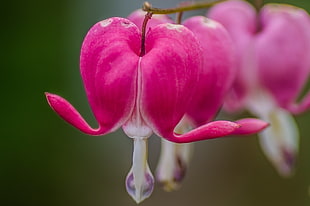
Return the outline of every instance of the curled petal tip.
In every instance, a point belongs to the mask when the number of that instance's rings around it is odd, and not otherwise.
[[[103,132],[99,129],[101,128],[95,129],[91,128],[88,124],[80,114],[68,101],[61,97],[57,95],[46,92],[45,91],[45,95],[49,105],[58,115],[70,124],[86,134],[95,135],[99,135]]]
[[[238,135],[249,135],[257,133],[268,127],[270,124],[262,120],[253,118],[244,118],[246,119],[242,119],[235,122],[240,125],[240,127],[236,129],[233,133],[233,134]]]
[[[52,103],[55,97],[56,99],[57,97],[57,95],[47,92],[44,92],[44,94],[47,100],[49,105],[52,107]]]

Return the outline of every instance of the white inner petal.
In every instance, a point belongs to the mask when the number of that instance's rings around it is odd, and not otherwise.
[[[151,136],[153,132],[151,128],[146,124],[141,115],[140,108],[141,103],[142,87],[141,63],[142,58],[140,57],[139,59],[137,71],[136,93],[135,107],[133,112],[129,120],[122,127],[127,136],[132,138],[136,138],[138,137],[143,138],[147,138]]]
[[[292,116],[287,112],[279,108],[275,108],[274,110],[269,113],[268,118],[263,120],[270,122],[271,126],[266,129],[259,134],[260,140],[261,145],[264,151],[267,156],[275,166],[279,173],[284,176],[289,176],[293,172],[295,159],[298,152],[299,138],[299,134],[297,126]]]
[[[270,126],[264,130],[259,134],[260,139],[260,143],[264,152],[267,157],[273,164],[281,176],[288,176],[292,174],[294,168],[294,164],[296,156],[298,152],[299,142],[299,134],[297,125],[294,119],[290,113],[278,107],[273,100],[270,95],[263,91],[259,91],[248,100],[248,107],[249,111],[259,118],[265,121],[270,123]]]
[[[132,198],[138,203],[142,202],[142,201],[150,196],[153,190],[154,184],[154,179],[147,162],[147,139],[138,138],[134,138],[134,143],[133,160],[132,167],[126,178],[126,187],[127,191]]]
[[[161,152],[159,161],[156,172],[156,176],[158,181],[163,185],[163,189],[167,191],[172,191],[177,189],[180,187],[180,183],[183,179],[190,161],[192,154],[193,148],[193,144],[179,144],[175,143],[162,139],[161,142]],[[192,129],[189,122],[187,118],[183,118],[180,122],[175,129],[175,133],[181,134],[185,133]]]

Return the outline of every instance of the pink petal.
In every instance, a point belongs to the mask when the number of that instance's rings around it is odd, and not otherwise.
[[[156,133],[165,138],[165,133],[172,133],[175,127],[181,119],[187,110],[201,70],[201,49],[197,40],[192,32],[182,25],[164,24],[160,24],[152,29],[148,34],[146,38],[146,54],[142,58],[140,67],[141,77],[141,99],[140,103],[142,116],[146,122]]]
[[[167,137],[166,139],[173,142],[178,143],[186,143],[204,140],[217,138],[222,137],[233,134],[233,132],[241,126],[237,123],[229,121],[214,121],[199,127],[187,133],[181,135],[177,134],[172,134],[165,136]]]
[[[256,12],[254,7],[249,3],[245,1],[239,0],[230,0],[217,4],[211,8],[208,12],[207,16],[221,23],[229,32],[233,37],[233,39],[237,39],[241,40],[242,36],[237,35],[243,33],[253,34],[257,31],[256,18]]]
[[[225,109],[229,111],[234,111],[242,109],[244,107],[246,98],[249,93],[251,88],[256,81],[257,77],[252,69],[253,65],[253,45],[254,37],[256,33],[257,29],[256,12],[252,5],[245,1],[231,0],[220,3],[211,8],[208,13],[208,17],[217,21],[221,23],[228,31],[231,36],[233,41],[235,45],[236,59],[236,65],[237,69],[236,74],[236,78],[232,86],[232,90],[228,95],[225,104]]]
[[[70,124],[85,133],[92,135],[100,135],[109,132],[108,130],[104,130],[99,127],[98,129],[94,129],[90,127],[80,114],[68,101],[57,95],[48,93],[45,93],[48,102],[52,109],[61,117]]]
[[[166,139],[173,142],[178,143],[185,143],[198,141],[217,138],[225,137],[231,135],[247,135],[254,134],[261,131],[266,128],[269,124],[261,120],[252,118],[246,118],[248,119],[243,119],[235,122],[227,121],[214,121],[201,126],[187,133],[181,135],[175,134],[166,135]]]
[[[236,80],[238,81],[234,81],[230,92],[226,95],[226,98],[224,103],[223,106],[224,111],[228,112],[229,113],[233,113],[237,111],[241,111],[244,109],[245,105],[245,98],[247,94],[248,91],[246,90],[245,85],[237,84],[241,82],[241,81]],[[238,77],[235,78],[238,79]]]
[[[308,14],[304,10],[289,6],[281,5],[266,5],[261,12],[261,16],[262,31],[257,35],[256,49],[259,71],[259,75],[261,82],[273,95],[280,106],[285,107],[295,101],[309,77],[310,67],[310,19]]]
[[[246,119],[242,119],[235,122],[241,126],[233,132],[233,134],[238,135],[246,135],[255,134],[261,131],[270,125],[266,122],[262,120],[253,118],[244,118]]]
[[[215,21],[202,16],[196,16],[186,20],[183,24],[193,32],[198,39],[203,50],[203,57],[204,62],[203,71],[199,79],[199,85],[195,91],[195,96],[189,109],[188,114],[198,126],[210,121],[214,118],[222,104],[225,96],[231,86],[235,76],[235,65],[233,60],[235,55],[231,39],[225,28],[220,24]]]
[[[101,127],[114,130],[122,125],[127,120],[133,111],[136,97],[137,72],[140,49],[140,43],[141,35],[139,30],[135,24],[126,19],[114,17],[97,23],[89,31],[84,40],[81,51],[80,63],[81,67],[81,73],[89,102],[93,112]]]

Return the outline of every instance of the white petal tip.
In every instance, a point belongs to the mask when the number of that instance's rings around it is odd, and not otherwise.
[[[297,125],[294,119],[291,114],[284,110],[280,108],[275,107],[266,112],[263,116],[265,120],[271,123],[271,126],[260,133],[259,132],[261,146],[268,159],[270,160],[280,176],[285,177],[290,177],[294,175],[295,168],[299,145],[299,134]]]
[[[154,178],[147,163],[147,139],[139,138],[134,138],[133,164],[131,169],[127,176],[126,181],[126,187],[128,194],[137,202],[135,203],[140,203],[151,195],[154,187]]]
[[[143,180],[142,183],[136,184],[138,183],[134,180],[134,176],[132,170],[131,170],[128,175],[126,179],[126,189],[129,195],[134,199],[137,204],[141,203],[143,201],[151,195],[154,187],[154,179],[151,173],[147,170],[147,172],[146,172]]]
[[[162,181],[164,182],[160,182],[162,189],[166,192],[171,192],[179,190],[181,186],[181,184],[177,182],[173,181]]]
[[[287,150],[288,149],[282,149],[282,160],[278,165],[278,170],[279,174],[283,177],[287,177],[288,178],[294,175],[295,170],[296,152]]]

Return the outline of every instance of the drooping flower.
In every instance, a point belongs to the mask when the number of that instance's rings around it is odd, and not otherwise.
[[[187,19],[182,24],[193,32],[202,48],[202,54],[203,67],[198,81],[198,85],[193,92],[194,95],[189,108],[186,114],[175,128],[175,133],[183,134],[193,129],[212,121],[221,107],[225,96],[233,82],[235,75],[234,56],[233,45],[230,36],[224,27],[220,24],[212,20],[202,16],[198,16]],[[157,178],[161,183],[166,191],[171,191],[179,188],[180,184],[184,177],[190,160],[193,148],[193,144],[181,144],[175,143],[162,139],[161,153],[156,174]],[[166,15],[155,15],[148,25],[150,29],[159,24],[172,21]],[[137,25],[142,25],[146,13],[139,10],[132,13],[128,18]],[[234,134],[250,134],[255,131],[248,131],[244,133],[240,131]]]
[[[85,38],[81,49],[80,62],[80,70],[89,103],[95,117],[98,122],[98,128],[92,128],[68,101],[55,94],[46,93],[47,100],[54,111],[66,121],[86,134],[95,135],[102,135],[112,132],[121,126],[126,135],[134,140],[132,167],[126,179],[126,189],[136,202],[140,202],[151,195],[153,189],[154,181],[147,162],[147,139],[153,132],[169,141],[180,143],[184,143],[220,137],[241,132],[256,132],[266,127],[266,122],[254,119],[245,120],[241,122],[219,121],[211,122],[184,134],[178,134],[173,130],[187,112],[192,104],[195,89],[199,86],[198,81],[202,71],[202,50],[196,37],[191,31],[182,25],[167,24],[160,24],[150,29],[146,36],[145,44],[141,45],[142,37],[140,29],[128,19],[113,17],[97,23],[89,31]],[[143,45],[146,53],[141,52]]]
[[[181,23],[194,33],[202,47],[203,59],[203,69],[198,83],[199,85],[194,92],[194,95],[191,106],[182,120],[178,125],[176,129],[184,133],[196,128],[213,120],[216,116],[223,103],[224,98],[233,81],[235,75],[234,58],[234,53],[230,36],[224,27],[218,23],[202,16],[194,16]],[[157,178],[164,186],[165,190],[170,191],[179,188],[179,185],[183,178],[188,167],[189,161],[193,148],[193,144],[182,144],[182,145],[170,143],[163,140],[161,157],[157,169]]]
[[[309,77],[310,67],[310,19],[308,14],[302,9],[288,5],[278,4],[266,4],[257,15],[254,8],[248,2],[236,0],[226,1],[215,6],[209,11],[208,16],[213,19],[222,23],[229,32],[235,44],[237,55],[237,76],[231,92],[226,100],[225,109],[228,111],[237,111],[241,109],[246,109],[255,115],[270,123],[271,126],[259,134],[260,138],[260,142],[265,153],[281,175],[288,176],[293,172],[295,159],[298,152],[299,139],[298,128],[291,114],[296,114],[306,111],[310,106],[310,97],[309,93],[300,103],[296,102],[301,92]]]

